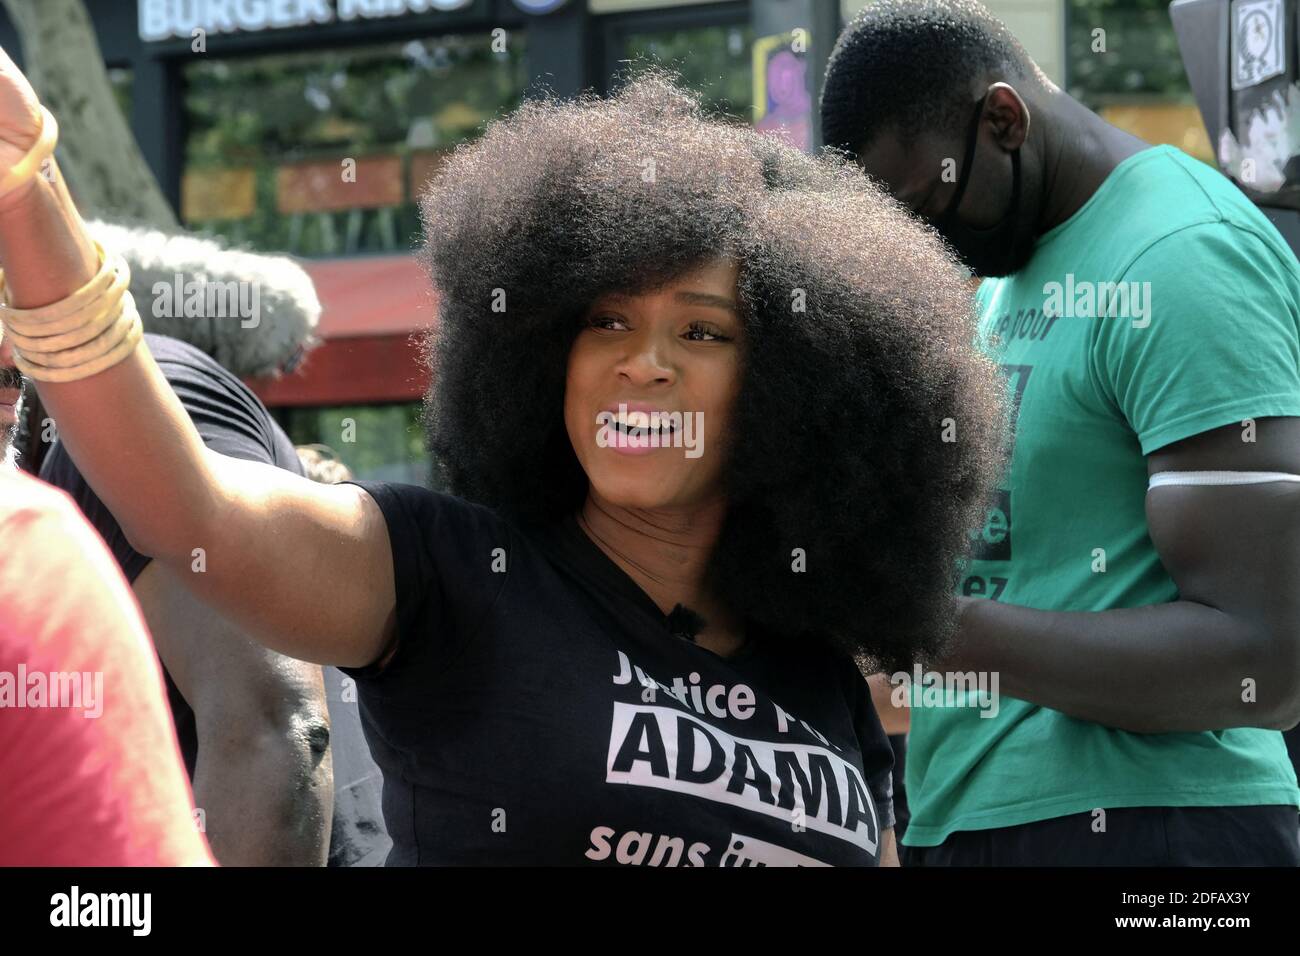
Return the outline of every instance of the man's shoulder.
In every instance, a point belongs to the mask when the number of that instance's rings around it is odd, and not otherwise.
[[[146,333],[143,340],[165,378],[177,393],[189,411],[193,411],[190,404],[192,400],[189,390],[196,388],[202,392],[204,403],[209,404],[217,397],[222,397],[222,401],[258,409],[259,414],[265,414],[264,406],[248,386],[214,357],[191,343],[162,334]]]
[[[1122,233],[1127,233],[1134,258],[1158,247],[1162,259],[1172,260],[1185,255],[1184,268],[1197,269],[1203,256],[1214,262],[1216,249],[1246,246],[1256,253],[1278,258],[1283,266],[1296,270],[1295,257],[1279,233],[1258,208],[1226,177],[1214,168],[1171,146],[1148,149],[1135,156],[1122,190]]]
[[[238,458],[268,463],[300,475],[304,472],[291,441],[252,389],[213,357],[187,342],[158,334],[146,334],[145,340],[163,375],[199,431],[205,443],[217,452]]]
[[[168,335],[155,332],[146,332],[143,338],[151,353],[156,357],[160,355],[169,360],[180,361],[214,361],[207,354],[197,347],[183,340]]]
[[[196,346],[180,339],[157,333],[146,333],[143,338],[146,346],[169,382],[178,377],[184,377],[188,370],[198,370],[202,375],[239,380],[211,356]]]

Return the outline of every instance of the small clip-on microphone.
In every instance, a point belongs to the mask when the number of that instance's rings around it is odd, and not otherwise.
[[[667,616],[666,623],[671,633],[677,636],[694,643],[696,636],[706,625],[706,621],[696,612],[679,602]]]

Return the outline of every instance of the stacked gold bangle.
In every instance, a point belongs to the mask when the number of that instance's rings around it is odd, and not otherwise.
[[[143,333],[141,321],[129,290],[129,268],[119,255],[107,255],[101,244],[94,242],[99,264],[96,274],[86,284],[65,298],[40,308],[18,309],[10,306],[8,292],[0,272],[0,332],[6,330],[13,347],[15,364],[24,374],[39,381],[66,382],[88,377],[119,363],[135,348]],[[43,126],[36,145],[0,181],[0,197],[38,173],[45,158],[52,152],[58,131],[53,116],[42,107]]]
[[[31,309],[16,309],[8,305],[8,293],[0,279],[3,303],[0,307],[0,319],[5,325],[14,348],[14,362],[24,374],[39,381],[66,382],[88,377],[116,364],[126,357],[140,340],[143,330],[133,298],[128,290],[130,271],[120,256],[107,256],[100,244],[95,242],[100,266],[95,276],[82,287],[65,298],[43,307]]]

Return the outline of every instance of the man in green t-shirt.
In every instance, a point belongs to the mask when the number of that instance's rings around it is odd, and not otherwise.
[[[1168,146],[1153,147],[1109,125],[1050,83],[1001,24],[973,2],[880,0],[864,9],[840,37],[829,65],[821,109],[827,144],[848,151],[904,204],[933,224],[978,276],[978,344],[997,359],[1009,381],[1009,465],[960,583],[961,621],[950,656],[915,681],[906,780],[912,816],[903,849],[904,864],[1300,864],[1299,789],[1280,731],[1300,722],[1300,264],[1267,219],[1224,176]],[[943,672],[975,679],[941,692]]]

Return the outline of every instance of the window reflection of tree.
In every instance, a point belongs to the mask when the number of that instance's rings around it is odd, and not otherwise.
[[[516,106],[526,83],[522,33],[512,33],[505,53],[493,53],[489,36],[453,36],[368,47],[297,52],[238,59],[199,61],[186,67],[186,169],[201,186],[205,171],[246,167],[256,177],[254,209],[233,215],[187,219],[189,227],[226,236],[261,249],[288,249],[307,256],[406,249],[419,228],[414,175],[435,167],[427,153],[447,149],[475,135],[484,122]],[[339,167],[343,159],[385,155],[401,157],[403,179],[400,202],[375,208],[281,212],[276,184],[278,171],[290,164],[328,161]]]
[[[754,31],[748,26],[710,26],[684,30],[630,33],[624,46],[626,59],[632,62],[624,67],[636,72],[653,63],[678,71],[685,86],[700,93],[705,104],[712,109],[747,120],[752,117],[752,71],[751,52]]]
[[[1213,162],[1213,154],[1191,92],[1168,10],[1168,0],[1067,0],[1066,86],[1069,93],[1109,122],[1153,144],[1171,144],[1206,162]]]

